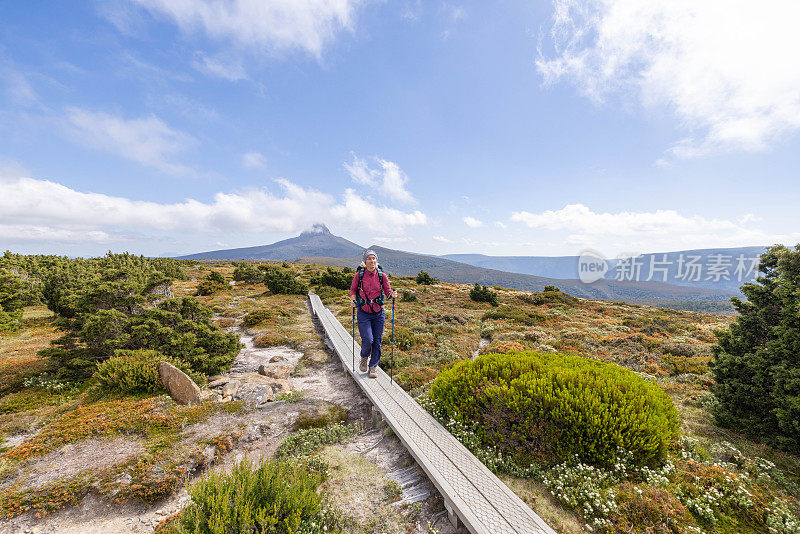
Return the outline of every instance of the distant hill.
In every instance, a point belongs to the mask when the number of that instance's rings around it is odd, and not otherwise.
[[[346,257],[363,254],[364,248],[341,237],[333,235],[325,225],[317,224],[309,230],[303,232],[297,237],[284,240],[268,245],[212,251],[182,256],[177,259],[232,259],[255,260],[269,260],[273,261],[292,260],[305,256],[313,256]]]
[[[447,282],[489,285],[531,291],[542,291],[545,285],[554,285],[572,295],[586,298],[612,300],[635,299],[639,300],[714,301],[727,300],[738,293],[734,292],[672,285],[659,282],[620,282],[612,280],[599,280],[591,284],[586,284],[577,279],[559,279],[514,273],[474,266],[440,257],[417,254],[395,250],[373,245],[371,248],[378,254],[379,262],[386,271],[396,276],[407,276],[416,275],[420,270],[424,270],[433,276]],[[355,267],[361,262],[361,253],[347,258],[315,257],[300,258],[300,261],[330,265]]]
[[[650,275],[651,263],[654,269],[652,280],[688,287],[705,288],[739,293],[739,288],[746,280],[743,272],[737,272],[738,260],[742,256],[745,269],[751,266],[751,260],[757,258],[767,247],[753,246],[747,247],[701,249],[645,254],[635,260],[640,265],[638,281],[646,281]],[[489,256],[478,254],[448,254],[440,257],[475,266],[537,276],[544,276],[559,279],[578,279],[578,256],[545,257],[537,256]],[[608,270],[604,278],[613,281],[620,273],[621,266],[616,258],[607,259]],[[636,280],[631,271],[627,269],[623,278]],[[728,278],[716,273],[725,270]],[[693,267],[686,266],[691,260]],[[659,268],[666,269],[662,273]]]
[[[400,251],[373,245],[373,249],[378,253],[380,264],[390,273],[399,276],[416,275],[421,269],[446,282],[489,285],[531,291],[541,291],[545,285],[554,285],[574,296],[597,299],[650,301],[667,300],[675,302],[692,301],[726,301],[732,296],[738,296],[738,285],[731,289],[695,287],[656,282],[617,281],[612,278],[585,284],[577,278],[577,257],[545,258],[505,257],[504,269],[479,266],[442,257]],[[364,247],[332,234],[325,226],[320,224],[294,238],[287,239],[270,245],[213,251],[183,256],[178,259],[213,260],[235,260],[300,261],[339,266],[356,267],[361,261]],[[546,261],[539,262],[547,276],[508,271],[526,263],[531,270],[536,259],[551,261],[549,268]],[[493,257],[476,255],[458,255],[470,262],[477,256],[491,263]],[[565,276],[566,271],[571,277]]]

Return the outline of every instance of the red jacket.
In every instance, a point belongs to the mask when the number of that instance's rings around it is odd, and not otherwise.
[[[378,270],[371,272],[365,268],[362,283],[362,288],[360,296],[366,300],[378,298],[381,294],[381,289],[388,298],[392,293],[387,274],[383,273],[383,280],[378,281]],[[350,292],[351,298],[356,294],[359,283],[359,274],[357,270],[351,284]],[[383,308],[377,304],[366,304],[360,308],[366,312],[378,312]]]

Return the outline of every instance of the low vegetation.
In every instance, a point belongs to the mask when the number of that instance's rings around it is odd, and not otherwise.
[[[231,472],[214,474],[202,479],[190,489],[191,503],[170,528],[161,529],[161,533],[199,532],[203,533],[256,532],[319,534],[338,530],[332,516],[323,507],[322,495],[316,491],[324,476],[316,472],[305,469],[303,465],[292,465],[281,462],[267,461],[254,465],[246,459],[237,463]]]
[[[381,366],[489,467],[497,473],[554,527],[565,532],[590,526],[594,532],[797,533],[800,514],[800,461],[794,439],[791,375],[797,306],[791,307],[797,252],[776,250],[772,274],[754,287],[738,318],[574,298],[552,286],[538,293],[445,283],[419,284],[415,277],[389,277],[399,294],[392,352],[388,327]],[[238,339],[219,328],[242,325],[263,345],[301,345],[319,334],[296,318],[307,313],[303,293],[312,286],[350,332],[351,311],[348,290],[353,271],[284,262],[196,263],[116,255],[86,260],[7,254],[0,259],[0,275],[15,291],[0,292],[1,321],[14,325],[0,333],[0,480],[0,512],[5,518],[27,511],[43,514],[78,502],[89,491],[116,500],[156,501],[186,484],[209,444],[221,455],[230,450],[237,436],[233,430],[200,439],[186,434],[186,429],[220,413],[234,418],[243,408],[237,403],[179,407],[160,392],[154,363],[160,355],[199,378],[224,370],[239,349]],[[316,413],[306,410],[272,462],[238,465],[234,476],[192,489],[193,505],[165,528],[205,529],[215,521],[260,525],[282,516],[275,507],[262,511],[260,489],[278,472],[283,479],[274,495],[284,495],[292,514],[309,518],[302,528],[351,529],[327,503],[326,477],[338,476],[329,447],[358,433],[341,407],[322,405]],[[78,471],[36,488],[22,488],[9,483],[39,458],[90,439],[123,439],[139,441],[144,452],[114,469]],[[294,372],[302,375],[323,359],[309,350]],[[210,293],[198,295],[198,287],[205,279],[223,280]],[[302,394],[282,394],[278,400],[303,403]],[[380,487],[381,498],[397,498],[396,488]],[[319,496],[319,507],[302,508]],[[300,471],[310,482],[294,479]],[[760,360],[762,372],[749,365]]]
[[[186,373],[197,383],[202,385],[205,381],[205,377],[201,374],[194,372],[188,363],[165,355],[157,351],[149,350],[142,350],[132,351],[118,350],[113,357],[98,365],[93,377],[99,387],[108,391],[126,394],[162,392],[164,388],[159,375],[159,363],[164,362],[169,363]]]

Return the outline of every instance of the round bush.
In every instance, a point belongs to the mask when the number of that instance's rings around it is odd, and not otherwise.
[[[301,466],[291,466],[283,462],[266,461],[256,465],[245,459],[234,465],[230,473],[215,472],[202,479],[189,489],[192,501],[182,514],[172,532],[225,533],[232,532],[295,533],[301,532],[320,533],[328,530],[326,518],[323,509],[323,495],[316,490],[323,477],[308,471]]]
[[[128,394],[144,392],[156,392],[164,389],[158,370],[159,363],[163,361],[170,363],[185,373],[200,386],[206,381],[204,375],[194,372],[187,362],[164,355],[157,351],[151,350],[117,350],[114,356],[99,365],[93,376],[97,381],[101,388]]]
[[[485,445],[494,446],[523,465],[531,463],[554,464],[576,455],[584,462],[600,466],[614,465],[619,448],[632,452],[634,464],[655,465],[664,460],[669,443],[678,435],[678,414],[670,398],[657,386],[646,381],[631,371],[616,365],[568,355],[525,352],[510,352],[505,354],[486,354],[474,360],[460,362],[441,372],[432,385],[430,394],[447,415],[468,424],[475,421],[478,435]]]

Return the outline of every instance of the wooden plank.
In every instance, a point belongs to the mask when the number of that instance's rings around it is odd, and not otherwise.
[[[329,310],[323,306],[318,296],[310,292],[312,307],[342,363],[443,496],[447,509],[455,513],[472,533],[554,533],[552,529],[441,425],[396,384],[391,382],[385,372],[379,369],[377,379],[367,379],[365,375],[353,370],[353,357],[360,352],[351,335]]]

